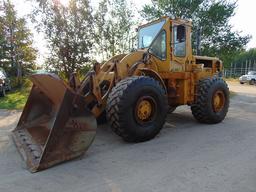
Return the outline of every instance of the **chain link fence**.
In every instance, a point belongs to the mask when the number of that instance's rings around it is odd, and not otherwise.
[[[233,63],[230,68],[225,68],[224,71],[224,77],[229,78],[236,78],[248,73],[250,71],[256,71],[256,60],[247,60],[246,62],[237,64],[238,63]]]

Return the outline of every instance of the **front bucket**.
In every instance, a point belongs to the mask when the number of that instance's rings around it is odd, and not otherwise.
[[[58,163],[72,159],[81,155],[86,151],[91,144],[95,136],[97,124],[95,118],[89,110],[87,109],[84,97],[78,94],[74,91],[63,81],[58,76],[51,74],[38,74],[30,76],[33,86],[28,99],[17,126],[13,132],[13,139],[19,151],[26,162],[28,168],[32,173],[40,170],[45,169]]]

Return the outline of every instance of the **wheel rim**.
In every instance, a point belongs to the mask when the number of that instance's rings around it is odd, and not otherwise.
[[[154,119],[156,112],[156,103],[153,97],[149,96],[142,96],[137,102],[135,109],[135,113],[136,121],[141,124],[143,124],[152,121]]]
[[[220,112],[224,107],[226,98],[225,100],[225,97],[224,92],[219,90],[217,91],[216,91],[213,97],[213,108],[214,112]]]

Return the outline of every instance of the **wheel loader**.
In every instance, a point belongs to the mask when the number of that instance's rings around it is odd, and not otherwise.
[[[74,73],[67,83],[56,75],[49,73],[35,74],[30,76],[33,86],[19,121],[12,135],[18,150],[23,157],[30,171],[35,172],[45,169],[59,163],[81,156],[93,142],[96,132],[97,124],[106,119],[114,132],[127,142],[142,142],[154,138],[160,131],[164,125],[167,114],[173,111],[180,105],[187,105],[191,107],[192,114],[199,123],[213,124],[221,122],[227,114],[229,105],[229,91],[227,85],[222,78],[223,63],[217,58],[202,56],[196,56],[192,54],[191,37],[192,21],[163,17],[155,21],[143,25],[138,28],[138,45],[137,50],[127,54],[116,55],[103,64],[96,63],[81,82]]]

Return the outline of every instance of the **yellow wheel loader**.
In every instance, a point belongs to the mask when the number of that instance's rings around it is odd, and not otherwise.
[[[83,81],[79,81],[74,73],[67,84],[54,74],[36,74],[29,77],[34,84],[17,126],[13,132],[13,137],[16,145],[31,172],[35,172],[82,155],[92,143],[96,133],[97,119],[99,123],[106,117],[114,132],[128,142],[142,142],[154,138],[162,129],[167,113],[174,111],[177,106],[184,105],[189,105],[196,120],[202,123],[212,124],[221,122],[227,114],[229,105],[229,91],[227,85],[221,77],[223,66],[222,62],[217,58],[192,55],[191,38],[192,23],[190,21],[163,17],[158,20],[149,23],[138,28],[138,49],[128,54],[116,55],[102,65],[96,63],[86,75]]]

